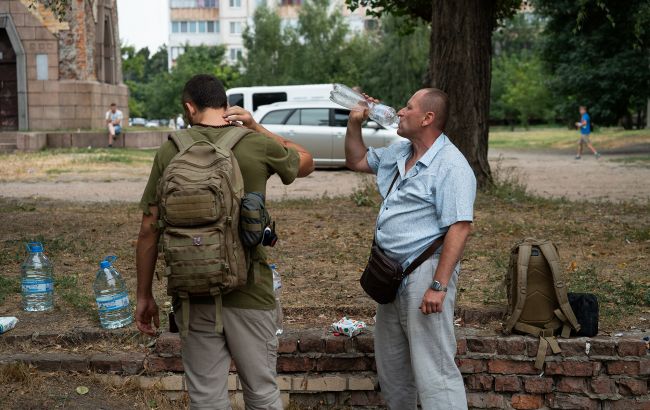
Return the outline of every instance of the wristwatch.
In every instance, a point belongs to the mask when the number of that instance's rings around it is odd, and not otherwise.
[[[431,283],[430,287],[432,290],[437,291],[447,292],[447,287],[442,285],[438,280],[435,280]]]

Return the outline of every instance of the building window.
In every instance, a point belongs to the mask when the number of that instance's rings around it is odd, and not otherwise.
[[[367,19],[369,20],[364,20],[364,26],[365,30],[370,31],[372,31],[377,30],[378,26],[378,21],[373,19]]]
[[[303,0],[281,0],[280,3],[281,5],[286,6],[297,5],[301,5],[302,1]]]
[[[176,21],[173,21],[172,24],[172,33],[178,33],[180,30],[180,22]]]
[[[186,33],[188,28],[188,22],[186,21],[181,21],[180,24],[180,32],[182,33]]]
[[[215,32],[218,33],[219,31],[219,21],[207,21],[207,32],[211,33]]]
[[[170,50],[171,58],[172,60],[176,60],[178,57],[184,53],[184,48],[182,47],[171,47]]]
[[[242,30],[242,23],[240,22],[230,22],[230,33],[233,34],[241,34]]]
[[[232,61],[236,61],[241,59],[242,57],[242,49],[240,48],[231,48],[230,51],[230,60]]]
[[[188,32],[192,33],[196,33],[197,31],[197,27],[196,21],[190,21],[188,25]]]
[[[171,8],[218,8],[218,0],[171,0],[170,4]]]
[[[198,32],[201,33],[205,33],[206,31],[206,21],[199,21],[198,24]]]
[[[36,62],[37,80],[48,80],[48,54],[36,54]]]
[[[229,0],[229,4],[231,8],[240,8],[241,6],[241,0]]]

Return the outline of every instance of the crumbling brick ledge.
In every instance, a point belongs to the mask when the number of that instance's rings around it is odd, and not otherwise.
[[[457,363],[464,377],[470,409],[559,409],[650,410],[650,358],[647,347],[640,334],[615,337],[573,338],[559,341],[563,353],[553,356],[549,350],[544,372],[537,371],[533,365],[539,342],[531,337],[484,334],[468,328],[458,328],[457,333]],[[281,335],[277,367],[279,384],[285,404],[292,402],[304,407],[333,408],[382,408],[383,403],[378,386],[374,358],[373,337],[371,329],[355,338],[338,337],[321,330],[302,330]],[[7,354],[12,342],[25,342],[25,337],[13,338],[0,337],[6,347],[0,355],[0,363],[25,362],[45,371],[93,371],[105,374],[107,379],[118,381],[127,376],[134,378],[144,387],[155,387],[166,391],[172,396],[181,394],[185,387],[180,351],[180,340],[177,334],[163,333],[149,353],[87,354],[71,353]],[[80,340],[95,340],[108,337],[105,333],[84,330],[84,336],[76,339],[70,335],[63,338],[45,334],[30,338],[33,343],[62,342]],[[235,402],[241,402],[241,385],[233,362],[228,384]]]

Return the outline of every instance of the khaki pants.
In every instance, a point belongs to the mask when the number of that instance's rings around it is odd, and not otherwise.
[[[275,334],[274,311],[247,309],[223,308],[223,318],[224,334],[220,335],[215,332],[215,306],[211,304],[190,303],[190,315],[189,334],[182,342],[182,357],[192,409],[210,409],[227,410],[232,409],[229,400],[227,383],[231,358],[235,361],[239,378],[241,382],[246,409],[252,410],[283,409],[278,387],[275,380],[278,342]],[[182,317],[181,309],[177,309],[175,317]]]
[[[419,309],[424,294],[433,280],[433,275],[438,262],[438,254],[426,261],[404,280],[393,303],[378,305],[376,318],[375,339],[375,355],[381,391],[389,410],[410,410],[416,408],[418,396],[423,410],[434,410],[467,409],[465,390],[461,374],[455,363],[456,344],[453,320],[456,286],[459,270],[457,265],[448,285],[448,291],[443,304],[443,312],[424,315]]]

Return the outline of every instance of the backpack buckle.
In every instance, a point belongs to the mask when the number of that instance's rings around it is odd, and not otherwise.
[[[200,236],[196,236],[192,238],[193,244],[193,245],[197,246],[201,246],[202,242],[202,237]]]

